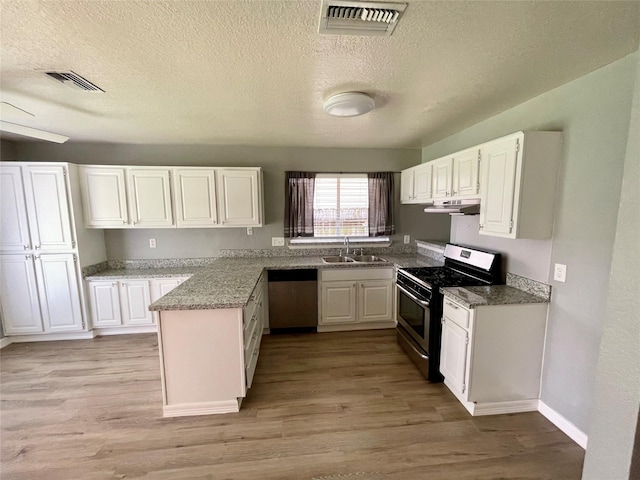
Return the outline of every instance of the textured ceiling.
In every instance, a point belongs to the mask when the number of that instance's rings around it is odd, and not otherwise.
[[[317,33],[321,1],[312,1],[32,1],[1,1],[0,98],[36,115],[17,122],[69,136],[73,142],[355,147],[422,147],[600,67],[638,49],[640,2],[408,1],[408,8],[391,38],[321,35]],[[364,91],[375,97],[377,108],[363,117],[333,118],[322,111],[323,100],[335,93],[351,90]],[[104,89],[104,94],[75,91],[42,75],[41,69],[73,70]]]

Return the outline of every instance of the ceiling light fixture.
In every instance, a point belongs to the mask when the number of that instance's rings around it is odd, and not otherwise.
[[[0,131],[5,132],[12,133],[32,138],[35,138],[57,143],[63,143],[67,141],[69,137],[45,131],[12,123],[4,121],[0,121]]]
[[[375,102],[373,98],[365,93],[359,92],[346,92],[331,96],[324,102],[323,107],[325,113],[335,116],[342,117],[349,117],[362,115],[367,113],[375,107]]]

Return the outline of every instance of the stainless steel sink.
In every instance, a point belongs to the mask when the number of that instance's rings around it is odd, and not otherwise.
[[[339,263],[384,263],[388,261],[378,256],[370,255],[361,255],[359,256],[335,256],[323,257],[322,260],[323,262],[328,264]]]
[[[358,256],[354,256],[350,257],[352,258],[354,262],[363,263],[384,263],[388,261],[386,259],[373,255],[362,255]]]
[[[327,257],[323,257],[322,260],[323,262],[328,264],[337,263],[350,263],[355,261],[352,258],[343,256],[331,256]]]

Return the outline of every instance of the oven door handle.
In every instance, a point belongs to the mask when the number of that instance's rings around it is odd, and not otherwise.
[[[400,285],[396,285],[399,290],[405,294],[411,299],[422,305],[426,307],[429,307],[429,302],[422,300],[418,298]]]

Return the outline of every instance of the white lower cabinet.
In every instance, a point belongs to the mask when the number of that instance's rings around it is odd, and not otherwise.
[[[81,304],[76,258],[75,254],[65,254],[17,255],[10,254],[1,256],[0,297],[2,301],[4,334],[15,335],[48,333],[83,332],[85,324]]]
[[[469,309],[445,296],[442,323],[442,340],[440,358],[440,370],[445,379],[445,384],[472,415],[482,415],[537,411],[538,403],[547,312],[547,304],[487,305]]]
[[[153,326],[156,322],[156,315],[149,311],[149,305],[176,287],[189,277],[170,277],[172,278],[149,279],[103,280],[93,280],[88,282],[93,327],[101,329],[101,333],[109,333],[109,327],[118,327]],[[126,333],[128,332],[114,329],[111,333]]]
[[[321,270],[320,295],[320,310],[318,331],[344,330],[376,328],[389,328],[394,326],[394,295],[393,268],[355,268],[334,268]]]

